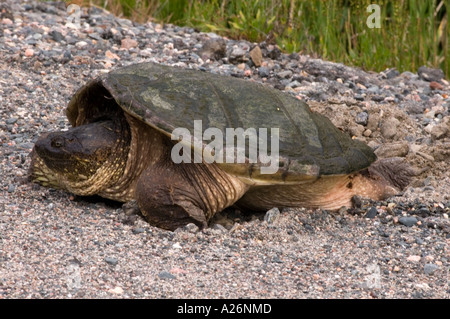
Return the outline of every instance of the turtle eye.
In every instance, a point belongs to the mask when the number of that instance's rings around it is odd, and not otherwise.
[[[64,146],[64,138],[60,137],[57,137],[51,141],[51,146],[55,148],[60,148]]]

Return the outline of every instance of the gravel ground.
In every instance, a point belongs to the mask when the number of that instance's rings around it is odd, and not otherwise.
[[[117,18],[101,10],[82,8],[79,27],[74,19],[69,24],[64,4],[29,1],[9,1],[0,4],[0,153],[1,157],[0,206],[0,298],[375,298],[449,298],[450,184],[450,87],[440,70],[421,68],[416,72],[399,72],[394,69],[374,73],[296,54],[284,55],[272,44],[223,39],[212,33],[200,33],[193,29],[150,23],[143,25]],[[193,225],[171,232],[151,227],[140,216],[130,216],[123,212],[121,205],[98,198],[80,198],[65,192],[41,187],[27,182],[29,153],[38,136],[45,131],[68,128],[64,108],[74,91],[88,80],[117,67],[144,61],[149,61],[204,70],[266,83],[308,101],[313,109],[326,115],[343,131],[367,142],[380,157],[401,156],[416,169],[417,175],[402,195],[382,202],[363,201],[355,207],[334,213],[321,210],[293,209],[274,209],[262,215],[250,215],[231,209],[218,215],[207,229],[200,231]]]

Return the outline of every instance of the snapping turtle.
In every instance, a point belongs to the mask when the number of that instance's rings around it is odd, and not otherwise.
[[[45,133],[38,139],[33,150],[30,171],[31,180],[46,186],[65,189],[77,195],[96,195],[123,202],[135,200],[148,222],[159,227],[172,230],[191,222],[203,228],[214,214],[233,204],[249,210],[265,210],[274,207],[307,207],[337,209],[345,205],[349,207],[353,194],[378,199],[392,195],[408,183],[408,169],[397,160],[377,160],[371,148],[362,142],[352,139],[334,126],[326,117],[311,111],[306,103],[278,90],[253,82],[210,73],[148,63],[141,63],[118,69],[91,81],[78,90],[69,103],[66,113],[72,128],[67,131]],[[200,140],[194,135],[173,137],[173,129],[180,128],[193,133],[196,129],[194,121],[200,121],[204,128],[217,128],[221,133],[235,127],[232,143],[223,148],[233,161],[220,160],[220,147],[212,148],[207,142],[215,139]],[[269,128],[273,155],[250,157],[255,149],[250,128]],[[268,174],[262,171],[275,156],[276,169]],[[247,133],[243,150],[238,148],[237,140]],[[181,160],[174,160],[174,155],[183,155]],[[237,153],[246,155],[238,160]],[[198,159],[198,154],[209,156]],[[219,142],[222,137],[214,135]]]

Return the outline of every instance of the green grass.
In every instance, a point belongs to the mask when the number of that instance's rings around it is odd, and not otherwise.
[[[89,0],[72,1],[82,5],[90,3],[103,7],[117,15],[130,18],[140,22],[151,20],[161,22],[193,27],[206,32],[212,31],[228,37],[244,39],[254,42],[266,41],[276,43],[285,53],[298,52],[315,56],[328,60],[361,67],[367,70],[381,71],[387,68],[395,67],[400,71],[417,71],[418,67],[425,65],[442,69],[450,79],[450,27],[448,21],[450,6],[450,0],[265,0]],[[369,28],[365,22],[371,13],[365,10],[370,3],[377,3],[380,7],[381,28]]]

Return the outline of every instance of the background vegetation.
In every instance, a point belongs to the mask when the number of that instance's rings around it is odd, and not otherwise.
[[[83,5],[96,5],[106,9],[114,14],[140,22],[152,21],[193,27],[206,32],[212,31],[228,37],[246,39],[252,42],[267,41],[277,43],[282,50],[288,53],[297,52],[323,58],[323,59],[358,66],[368,70],[381,71],[387,68],[395,67],[400,71],[417,71],[418,67],[425,65],[442,69],[450,79],[450,27],[448,21],[450,5],[450,0],[217,0],[78,0],[65,2]],[[379,4],[381,11],[381,28],[369,28],[366,23],[371,12],[367,12],[367,6],[372,3]]]

